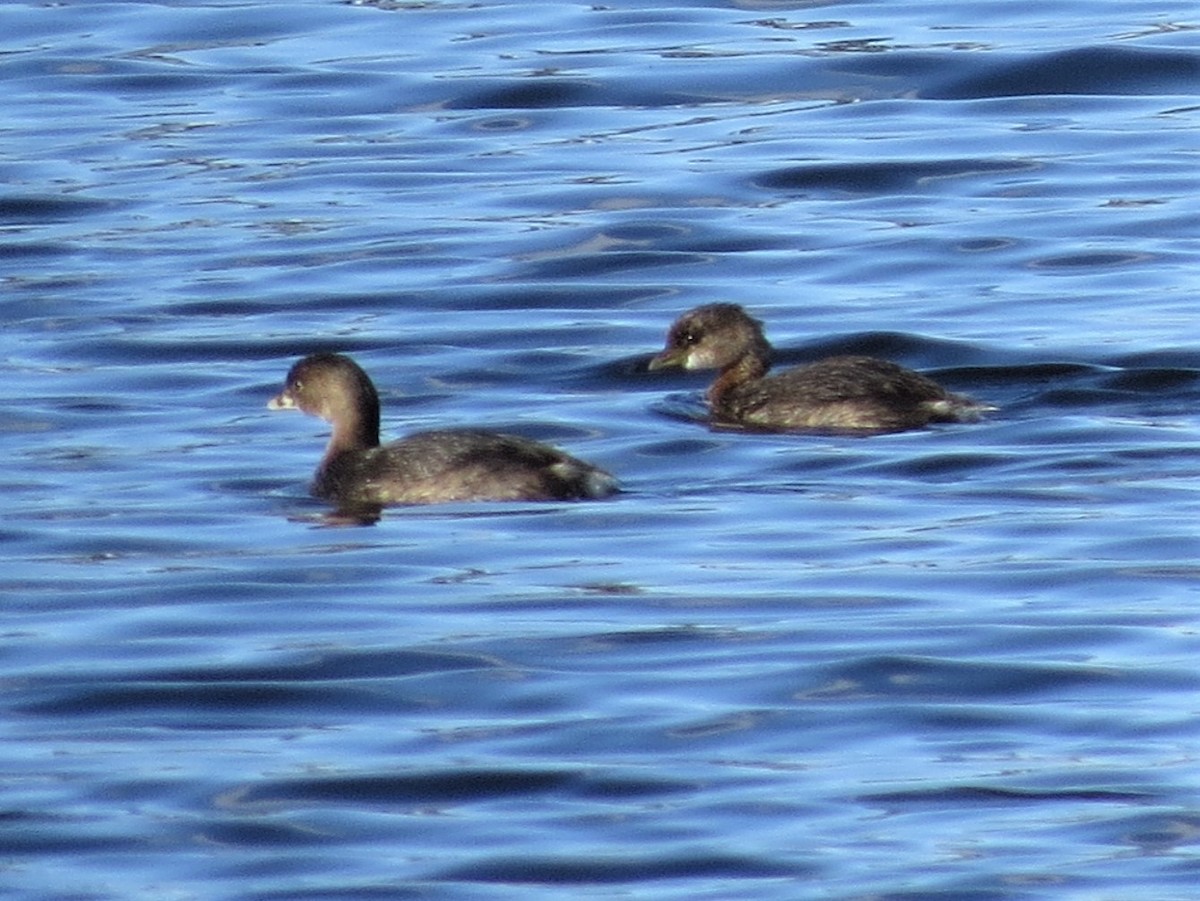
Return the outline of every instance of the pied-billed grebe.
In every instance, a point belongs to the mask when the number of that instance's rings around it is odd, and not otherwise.
[[[698,307],[682,315],[669,329],[665,349],[650,361],[649,368],[719,369],[719,374],[706,396],[714,423],[770,429],[819,429],[882,433],[917,428],[935,421],[969,421],[991,408],[950,392],[926,377],[889,361],[864,356],[838,356],[769,376],[771,348],[764,335],[761,323],[736,304],[718,303]]]
[[[542,443],[521,437],[473,429],[454,429],[420,432],[393,443],[380,446],[380,409],[377,391],[366,373],[348,356],[321,352],[305,357],[290,368],[283,391],[268,402],[269,409],[298,409],[332,423],[332,434],[312,484],[312,494],[347,507],[491,500],[563,500],[601,498],[615,493],[618,482],[607,472]]]

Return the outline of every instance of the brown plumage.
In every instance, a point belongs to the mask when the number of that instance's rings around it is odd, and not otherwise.
[[[420,432],[393,443],[380,446],[380,410],[377,392],[367,374],[348,356],[324,353],[307,356],[291,367],[283,391],[267,403],[270,409],[298,409],[332,423],[332,434],[311,486],[313,494],[347,507],[437,503],[454,501],[561,500],[600,498],[616,492],[617,482],[609,473],[549,446],[526,438],[475,429],[454,429]]]
[[[838,356],[769,376],[771,350],[760,323],[737,304],[719,303],[697,307],[681,316],[670,328],[664,350],[651,360],[648,368],[718,369],[719,373],[706,396],[714,423],[780,430],[790,429],[835,430],[877,433],[919,428],[933,421],[971,421],[990,408],[948,391],[928,378],[889,361],[860,356]]]

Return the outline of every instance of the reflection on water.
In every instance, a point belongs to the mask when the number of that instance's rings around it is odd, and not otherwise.
[[[602,5],[353,3],[7,6],[5,189],[0,197],[5,446],[3,732],[5,886],[14,897],[544,897],[652,894],[658,899],[839,897],[1191,897],[1195,884],[1196,418],[1200,373],[1194,319],[1194,10],[1180,5],[1069,4],[1052,17],[983,7]],[[605,503],[391,507],[364,529],[306,493],[322,422],[280,429],[262,408],[288,362],[317,350],[355,354],[383,388],[386,433],[475,424],[563,446],[620,476],[625,492]],[[847,352],[890,358],[999,408],[982,422],[865,438],[710,428],[700,401],[710,373],[646,372],[667,322],[707,301],[740,302],[769,323],[780,367]]]

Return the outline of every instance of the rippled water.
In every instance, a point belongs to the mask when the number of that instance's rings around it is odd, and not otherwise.
[[[177,2],[6,3],[0,205],[4,483],[0,887],[12,898],[173,898],[1192,899],[1200,882],[1198,720],[1200,339],[1195,311],[1199,36],[1194,5],[1178,3],[638,3]],[[620,475],[626,491],[606,503],[463,505],[391,510],[373,527],[329,528],[305,487],[324,440],[323,423],[265,411],[291,362],[317,348],[353,353],[383,389],[387,431],[474,423],[547,439]],[[862,439],[711,431],[693,417],[707,374],[645,372],[678,312],[710,300],[740,301],[766,322],[784,364],[849,350],[891,357],[1001,408],[983,423]]]

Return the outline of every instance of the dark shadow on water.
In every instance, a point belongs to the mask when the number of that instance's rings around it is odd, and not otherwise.
[[[1011,175],[1016,173],[1037,171],[1041,164],[1027,160],[961,159],[922,162],[884,161],[861,163],[803,165],[776,170],[754,177],[751,182],[758,187],[777,191],[798,192],[808,195],[851,195],[890,194],[934,190],[944,181],[983,176]]]
[[[1077,48],[1055,53],[1031,55],[1008,55],[1000,61],[991,53],[974,57],[976,72],[961,75],[940,85],[923,89],[920,93],[925,99],[946,100],[964,100],[1005,97],[1057,95],[1112,95],[1193,94],[1200,71],[1200,61],[1194,53],[1144,48],[1106,46]]]

